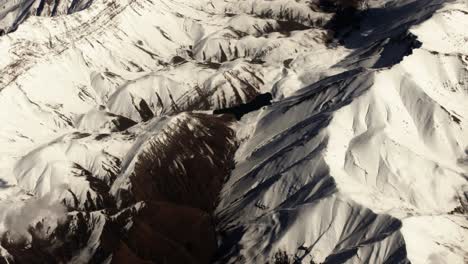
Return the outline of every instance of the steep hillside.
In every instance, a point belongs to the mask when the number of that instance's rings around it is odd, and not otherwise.
[[[345,1],[281,0],[180,0],[0,1],[0,257],[0,263],[448,263],[467,263],[468,251],[468,6],[464,0],[446,1],[439,0]]]
[[[93,0],[16,0],[2,0],[0,3],[0,35],[8,33],[14,30],[26,19],[31,16],[44,16],[49,17],[70,14],[87,8],[92,4]]]

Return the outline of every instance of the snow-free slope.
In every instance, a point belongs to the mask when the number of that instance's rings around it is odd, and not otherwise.
[[[320,1],[294,0],[186,0],[0,1],[0,87],[0,263],[275,263],[280,257],[294,263],[465,263],[468,259],[467,240],[468,106],[468,9],[466,1],[416,0],[370,1],[351,16]],[[273,100],[258,106],[249,105],[265,98]]]

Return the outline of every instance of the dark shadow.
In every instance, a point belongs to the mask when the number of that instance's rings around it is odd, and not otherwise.
[[[78,11],[84,10],[88,8],[93,4],[94,0],[90,0],[82,7],[80,9],[78,4],[81,2],[78,0],[73,0],[68,10],[68,14],[71,14]]]
[[[261,94],[257,96],[251,101],[247,103],[238,105],[233,107],[215,110],[214,109],[213,114],[217,115],[222,114],[230,114],[235,116],[237,120],[241,120],[242,116],[248,113],[258,110],[262,107],[264,106],[271,105],[272,96],[271,93],[264,93],[266,94]]]
[[[145,122],[149,120],[154,117],[154,114],[151,109],[147,103],[144,99],[141,99],[141,100],[138,107],[135,106],[135,108],[139,113],[141,117],[143,122]]]
[[[395,263],[409,263],[407,257],[407,253],[406,246],[404,245],[402,245],[389,256],[384,263],[388,264]]]
[[[280,33],[288,35],[290,34],[290,32],[298,30],[306,30],[312,28],[291,20],[281,21],[283,20],[277,20],[277,22],[279,25],[280,30],[279,31]]]
[[[439,0],[413,0],[411,1],[401,1],[404,3],[399,5],[394,1],[390,2],[381,8],[372,8],[360,13],[361,18],[358,25],[354,26],[355,30],[343,37],[342,42],[345,47],[351,49],[358,49],[364,45],[368,45],[376,41],[396,36],[408,31],[410,27],[418,24],[426,20],[432,16],[434,12],[440,8],[445,1]]]
[[[115,126],[117,131],[123,131],[128,129],[132,127],[138,123],[136,122],[131,119],[121,116],[117,116],[117,119],[112,120],[112,122]]]
[[[12,186],[7,183],[9,182],[4,181],[6,180],[0,179],[0,188],[7,188]]]
[[[414,35],[409,32],[410,28],[430,18],[442,5],[445,2],[441,0],[409,0],[405,1],[393,1],[389,2],[380,8],[371,8],[364,11],[359,11],[353,12],[349,10],[341,13],[341,18],[338,13],[327,26],[335,32],[333,41],[338,43],[349,49],[355,50],[339,64],[339,66],[348,67],[355,64],[366,67],[373,68],[378,68],[389,67],[398,63],[406,56],[412,53],[412,50],[419,48],[421,44]]]
[[[218,232],[219,239],[221,243],[218,247],[217,251],[213,258],[213,259],[219,263],[224,263],[228,261],[231,257],[239,255],[241,249],[237,244],[245,234],[246,230],[243,226],[238,226],[240,227],[235,227],[230,229],[226,231]]]
[[[334,32],[334,37],[338,39],[341,42],[343,38],[353,30],[359,30],[362,18],[366,15],[366,11],[362,11],[352,7],[342,8],[338,8],[335,6],[328,6],[324,4],[323,8],[326,12],[330,12],[334,13],[332,18],[324,27]],[[323,2],[328,2],[327,0]]]

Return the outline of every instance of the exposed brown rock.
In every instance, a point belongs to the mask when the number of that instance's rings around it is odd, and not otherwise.
[[[193,114],[193,122],[178,123],[175,129],[169,134],[164,142],[158,141],[153,141],[147,151],[140,156],[135,168],[135,172],[131,180],[133,193],[136,201],[164,201],[196,208],[211,213],[215,206],[219,192],[225,179],[229,174],[234,165],[233,158],[236,148],[233,131],[227,126],[228,122],[227,117],[216,117],[198,114]]]

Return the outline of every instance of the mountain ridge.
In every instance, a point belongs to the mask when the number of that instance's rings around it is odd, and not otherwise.
[[[282,258],[295,263],[464,263],[468,255],[466,248],[468,113],[466,105],[468,86],[467,5],[462,1],[422,0],[367,1],[367,10],[359,10],[350,18],[324,9],[319,1],[300,0],[250,1],[189,1],[98,0],[62,2],[31,1],[27,20],[20,13],[0,11],[0,26],[7,34],[0,36],[0,142],[3,147],[0,156],[0,263],[123,263],[130,260],[136,263],[274,263]],[[271,102],[250,108],[264,94],[271,95]],[[237,109],[247,106],[246,111],[235,117]],[[197,186],[210,182],[208,190]],[[0,9],[13,2],[0,2]],[[204,197],[203,206],[194,205]],[[19,13],[13,20],[5,18]]]

